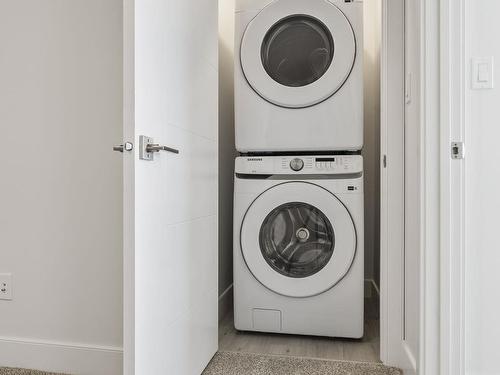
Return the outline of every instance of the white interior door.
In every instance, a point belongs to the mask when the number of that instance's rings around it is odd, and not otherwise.
[[[216,0],[182,1],[176,0],[124,0],[124,141],[134,142],[134,151],[124,153],[124,214],[125,218],[124,283],[124,373],[140,375],[158,374],[199,375],[217,350],[217,262],[218,138],[217,4]],[[178,149],[178,154],[167,151],[154,153],[154,160],[140,160],[140,135],[151,137],[155,143]]]

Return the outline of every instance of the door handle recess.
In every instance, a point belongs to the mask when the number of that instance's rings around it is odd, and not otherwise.
[[[153,138],[141,135],[139,138],[140,147],[139,154],[139,158],[142,160],[152,161],[154,158],[154,154],[161,151],[165,151],[170,152],[175,154],[179,154],[179,150],[171,147],[160,145],[154,142]]]
[[[113,146],[113,151],[122,152],[122,153],[125,151],[132,151],[133,149],[133,144],[130,142],[126,142],[123,144]]]

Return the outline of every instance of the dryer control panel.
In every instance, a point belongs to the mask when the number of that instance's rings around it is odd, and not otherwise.
[[[363,173],[363,159],[361,155],[308,155],[306,156],[244,156],[236,158],[235,169],[235,173],[240,174],[269,175],[283,174],[312,175],[352,174]]]

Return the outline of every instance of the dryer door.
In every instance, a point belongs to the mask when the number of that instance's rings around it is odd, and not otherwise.
[[[273,187],[263,193],[253,201],[246,213],[242,222],[240,238],[243,257],[249,269],[256,279],[272,291],[286,296],[297,297],[307,297],[319,294],[331,288],[341,280],[348,272],[354,259],[356,251],[356,233],[353,221],[347,209],[334,194],[317,185],[304,182],[286,182]]]
[[[278,0],[266,7],[251,21],[244,33],[241,45],[240,56],[243,72],[249,84],[264,99],[279,106],[294,108],[302,108],[314,105],[323,101],[338,91],[347,79],[353,67],[356,54],[356,45],[354,32],[347,18],[337,6],[325,0]]]

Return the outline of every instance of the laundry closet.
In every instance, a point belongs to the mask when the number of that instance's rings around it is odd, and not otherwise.
[[[219,210],[219,350],[380,363],[380,181],[381,141],[380,124],[382,1],[298,0],[220,0],[219,5],[220,58],[219,107],[219,187],[220,191]]]
[[[23,2],[3,2],[5,58],[2,62],[4,110],[0,112],[5,139],[22,140],[31,152],[19,152],[18,142],[5,142],[5,202],[0,275],[3,279],[1,366],[38,369],[52,373],[213,375],[333,373],[310,368],[340,367],[348,374],[394,374],[392,365],[409,374],[432,374],[426,362],[440,342],[438,281],[440,228],[437,172],[439,127],[436,110],[427,110],[438,102],[426,85],[437,85],[437,61],[428,62],[429,30],[438,29],[437,11],[424,8],[432,2],[416,0],[146,0],[55,2],[28,6]],[[40,294],[39,283],[55,286]],[[59,146],[46,148],[46,138]],[[434,19],[436,28],[421,23]]]

